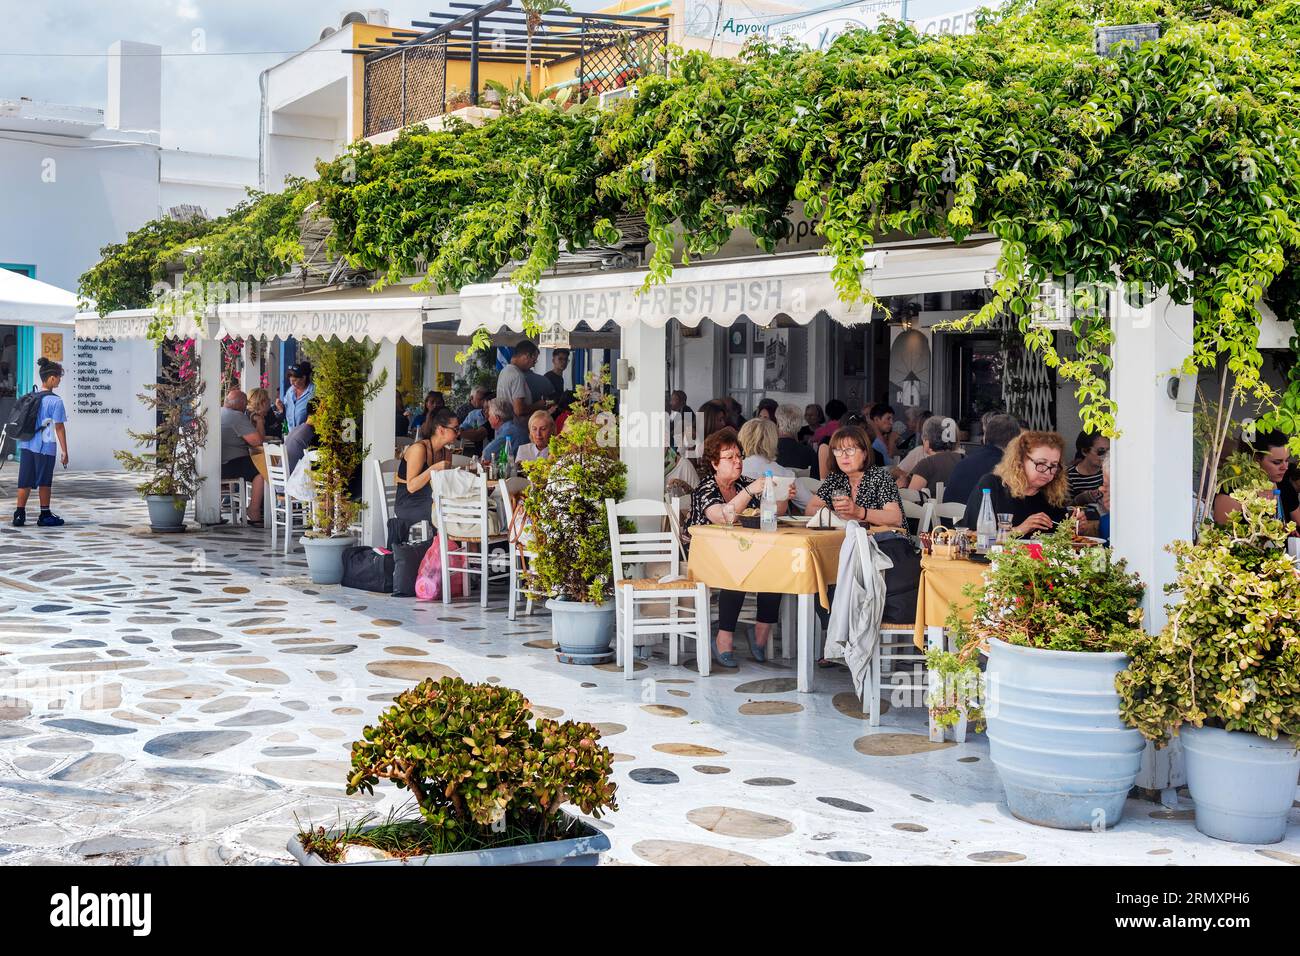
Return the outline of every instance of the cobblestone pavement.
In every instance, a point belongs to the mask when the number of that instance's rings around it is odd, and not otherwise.
[[[658,656],[627,682],[613,666],[581,667],[557,662],[545,613],[508,623],[500,593],[486,611],[465,600],[447,607],[310,584],[301,551],[287,558],[269,549],[269,533],[237,528],[165,537],[149,534],[144,506],[121,476],[82,474],[56,480],[56,507],[69,521],[63,529],[0,527],[0,863],[282,863],[297,821],[323,823],[402,803],[396,790],[381,790],[372,798],[348,798],[343,789],[350,743],[394,694],[424,677],[454,674],[522,689],[540,714],[595,721],[616,758],[620,811],[599,822],[614,843],[607,863],[868,864],[886,863],[1031,864],[1300,863],[1300,827],[1276,847],[1258,848],[1218,843],[1195,832],[1187,799],[1178,811],[1130,799],[1123,822],[1109,833],[1069,833],[1032,826],[1009,816],[982,735],[960,745],[928,742],[920,701],[897,700],[874,731],[865,724],[844,669],[818,670],[815,694],[797,694],[791,661],[756,664],[740,649],[740,672],[699,678],[690,664],[674,667]],[[10,496],[13,473],[0,475],[0,495]]]

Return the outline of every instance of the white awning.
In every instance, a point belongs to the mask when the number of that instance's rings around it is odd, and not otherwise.
[[[75,322],[75,336],[82,339],[145,339],[155,314],[152,309],[118,310],[102,317],[95,313],[78,313]],[[173,329],[170,335],[176,338],[188,338],[203,337],[206,333],[189,315],[173,318]]]
[[[417,345],[422,342],[426,308],[437,308],[433,300],[446,297],[395,296],[383,297],[314,299],[309,298],[219,305],[217,311],[223,333],[235,337],[265,336],[269,338],[325,339],[336,337],[342,340],[401,341]]]
[[[582,322],[593,328],[611,321],[620,326],[641,322],[660,327],[673,318],[693,328],[705,319],[727,327],[742,317],[765,327],[782,315],[806,325],[822,310],[840,324],[853,325],[870,319],[870,311],[860,303],[846,304],[840,299],[830,275],[835,259],[821,254],[730,261],[675,269],[667,281],[640,292],[648,271],[600,273],[542,279],[536,294],[537,324],[573,330]],[[915,248],[873,251],[865,257],[864,286],[877,297],[986,288],[988,274],[997,263],[999,245],[995,242],[968,248],[944,244]],[[523,331],[522,298],[512,284],[500,282],[467,286],[461,291],[462,311],[460,334],[468,335],[483,327],[493,334],[504,328]]]
[[[60,288],[5,268],[0,268],[0,324],[33,326],[38,325],[67,325],[72,323],[77,311],[77,295]]]

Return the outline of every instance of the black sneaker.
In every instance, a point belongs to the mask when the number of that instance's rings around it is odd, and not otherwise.
[[[49,527],[64,526],[65,520],[51,512],[41,513],[36,524],[41,527]]]
[[[21,527],[26,525],[26,514],[25,509],[16,509],[13,516],[12,525],[16,527]]]

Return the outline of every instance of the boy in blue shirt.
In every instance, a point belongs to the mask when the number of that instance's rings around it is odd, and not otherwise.
[[[41,511],[36,525],[43,527],[61,526],[65,521],[50,511],[52,478],[54,473],[56,454],[61,450],[62,465],[67,468],[68,460],[65,424],[66,412],[63,400],[52,392],[60,383],[64,373],[62,366],[41,356],[38,371],[43,389],[51,393],[42,397],[38,417],[38,431],[31,439],[19,443],[21,454],[16,505],[12,523],[20,527],[26,525],[26,505],[32,488],[37,488]]]

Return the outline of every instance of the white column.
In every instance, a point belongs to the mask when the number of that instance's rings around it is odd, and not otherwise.
[[[220,497],[221,445],[220,412],[223,398],[221,392],[221,345],[219,340],[200,335],[195,346],[199,360],[203,386],[201,405],[208,427],[207,440],[198,457],[199,473],[202,477],[195,506],[197,521],[203,525],[214,525],[220,523]]]
[[[667,386],[666,350],[667,328],[637,323],[621,329],[621,356],[631,364],[630,380],[621,395],[620,456],[628,468],[628,498],[662,499],[664,494],[665,412],[665,394]]]
[[[376,459],[381,461],[393,458],[395,454],[395,416],[397,361],[396,344],[385,341],[380,343],[380,348],[372,369],[372,381],[386,370],[387,374],[384,384],[364,407],[361,440],[368,449],[367,460]],[[362,516],[363,536],[362,543],[371,546],[383,546],[388,536],[378,496],[379,491],[374,480],[371,469],[367,463],[363,476],[363,500],[365,507]]]
[[[239,387],[246,393],[260,386],[260,371],[254,360],[254,350],[255,340],[251,337],[243,339],[242,358],[242,369],[239,381]]]
[[[1117,404],[1117,423],[1122,436],[1112,444],[1110,469],[1111,489],[1111,541],[1116,555],[1125,558],[1147,587],[1144,605],[1145,627],[1155,633],[1166,624],[1164,586],[1175,579],[1175,561],[1164,547],[1176,539],[1189,539],[1194,518],[1192,412],[1178,410],[1168,391],[1171,374],[1192,351],[1193,307],[1176,305],[1165,295],[1140,310],[1118,304],[1112,294],[1114,339],[1110,394]],[[1165,805],[1176,805],[1175,788],[1187,781],[1178,739],[1159,752],[1148,742],[1136,786],[1161,793]]]
[[[1174,558],[1164,548],[1175,539],[1187,539],[1191,535],[1194,510],[1193,481],[1192,413],[1178,410],[1168,391],[1171,374],[1192,351],[1193,310],[1190,305],[1180,306],[1163,294],[1143,310],[1121,305],[1113,311],[1115,336],[1110,392],[1117,405],[1117,424],[1122,435],[1112,446],[1110,468],[1112,509],[1111,540],[1116,555],[1124,558],[1146,585],[1145,618],[1147,629],[1156,632],[1166,623],[1164,586],[1174,580]]]

